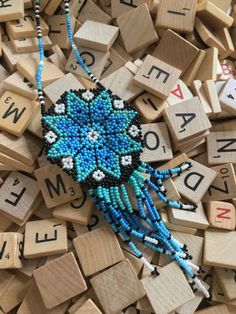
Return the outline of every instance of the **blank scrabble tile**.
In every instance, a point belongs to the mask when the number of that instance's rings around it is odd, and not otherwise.
[[[190,90],[185,84],[182,80],[178,79],[178,80],[175,85],[171,91],[170,95],[167,99],[166,102],[167,100],[168,105],[172,106],[179,103],[190,99],[193,98],[193,95]]]
[[[99,50],[105,52],[109,50],[116,39],[118,35],[119,30],[118,27],[113,26],[89,20],[83,23],[83,24],[75,34],[74,37],[75,42],[79,45]]]
[[[181,73],[180,70],[150,55],[148,55],[145,59],[134,78],[134,81],[136,85],[157,96],[163,99],[165,99],[169,96],[171,91],[176,83]]]
[[[65,222],[59,220],[53,219],[44,219],[46,220],[31,221],[27,222],[25,226],[24,258],[33,258],[52,255],[65,253],[68,249],[67,244],[67,231]]]
[[[42,193],[46,204],[48,208],[54,207],[68,202],[69,201],[74,200],[82,196],[82,191],[78,182],[74,181],[72,177],[68,176],[61,168],[56,165],[48,165],[50,166],[45,166],[36,170],[35,175],[37,179],[39,187]]]
[[[140,299],[146,294],[143,287],[131,265],[127,258],[125,260],[112,267],[91,279],[91,283],[94,290],[105,313],[108,314],[115,314]]]
[[[216,85],[215,87],[215,82],[212,80],[206,80],[203,84],[203,88],[208,99],[211,107],[212,109],[212,113],[217,114],[221,112],[222,111],[221,106],[218,95]]]
[[[22,260],[21,260],[23,256],[23,235],[20,233],[14,232],[7,232],[5,233],[0,233],[0,269],[22,268],[23,267]]]
[[[206,203],[206,210],[209,221],[211,227],[220,228],[218,229],[234,230],[236,225],[236,217],[235,208],[233,204],[225,202],[215,201],[211,201]]]
[[[193,98],[175,105],[164,109],[164,117],[169,127],[171,133],[173,137],[179,141],[182,140],[191,138],[191,137],[207,130],[212,126],[207,116],[202,107],[198,97]],[[198,122],[201,121],[201,123]]]
[[[4,22],[12,20],[20,19],[24,17],[24,1],[22,0],[9,0],[5,1],[1,1],[0,12],[0,22]]]
[[[33,276],[35,280],[37,286],[39,290],[44,303],[47,309],[50,309],[61,304],[66,301],[79,294],[87,290],[87,286],[85,281],[82,275],[73,253],[68,253],[54,260],[37,269],[33,272]]]
[[[213,170],[193,160],[189,159],[188,161],[191,162],[192,166],[190,170],[184,172],[178,177],[174,179],[175,185],[181,195],[195,204],[199,203],[209,187],[214,180],[217,174],[216,171]]]
[[[124,259],[124,255],[123,254],[118,241],[115,235],[112,231],[110,227],[106,225],[90,232],[82,235],[74,239],[73,242],[81,264],[85,277],[96,273]]]
[[[222,109],[226,111],[231,114],[235,115],[236,113],[236,80],[232,78],[230,78],[223,87],[220,93],[219,98],[221,105]]]
[[[75,314],[102,314],[102,313],[96,305],[91,299],[89,299],[84,303],[83,303],[76,312],[73,313]]]
[[[53,208],[53,216],[56,218],[76,223],[84,225],[88,225],[90,221],[95,208],[95,205],[92,199],[88,194],[84,192],[82,197],[78,199],[76,199],[72,201],[58,206]]]
[[[205,50],[206,55],[202,62],[197,74],[196,75],[194,79],[195,80],[199,80],[203,82],[210,80],[216,81],[217,77],[217,66],[218,56],[218,52],[217,48],[213,47]]]
[[[40,191],[37,182],[33,179],[22,174],[21,173],[12,171],[4,182],[0,189],[0,212],[6,215],[13,221],[17,223],[20,221],[24,221],[28,213],[33,206],[38,196]]]
[[[235,270],[225,269],[220,268],[216,268],[214,269],[218,279],[221,287],[223,291],[227,298],[231,300],[236,298],[236,289],[235,274]]]
[[[227,131],[223,132],[214,132],[210,133],[207,137],[207,144],[208,162],[210,165],[214,165],[226,163],[230,163],[230,162],[234,163],[236,159],[236,131]]]
[[[172,263],[164,267],[159,270],[160,274],[157,278],[154,278],[150,275],[141,279],[143,285],[146,292],[148,298],[156,314],[160,314],[169,313],[174,310],[178,307],[194,298],[194,295],[182,271],[176,263]]]
[[[121,15],[117,18],[117,23],[119,27],[120,31],[126,50],[129,54],[134,53],[143,48],[157,41],[158,37],[149,12],[147,4],[144,3],[136,8],[125,13]]]
[[[170,65],[179,69],[184,73],[197,55],[199,51],[199,49],[179,35],[173,31],[169,29],[170,30],[166,30],[159,43],[153,53],[153,56],[169,64]]]
[[[144,146],[143,152],[141,156],[141,160],[145,162],[153,162],[172,159],[173,155],[171,146],[167,127],[165,123],[161,122],[159,123],[145,124],[141,125],[142,133],[143,134]]]
[[[192,33],[194,26],[194,17],[195,19],[197,0],[160,0],[158,7],[157,14],[156,23],[156,27],[161,28],[167,29],[169,28],[182,33]]]
[[[235,248],[236,244],[236,231],[222,231],[214,229],[209,229],[205,231],[204,261],[205,265],[215,266],[223,268],[236,269],[236,252]]]

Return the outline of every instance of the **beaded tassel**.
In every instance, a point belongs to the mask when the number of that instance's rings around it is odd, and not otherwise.
[[[133,241],[135,239],[157,252],[164,254],[172,260],[177,262],[187,276],[190,285],[194,291],[201,290],[208,299],[210,295],[196,275],[203,272],[202,268],[190,262],[192,258],[188,251],[186,245],[182,244],[173,237],[167,229],[160,216],[150,195],[150,190],[154,191],[162,202],[173,208],[184,210],[194,211],[197,206],[184,204],[177,201],[168,201],[163,181],[179,175],[184,171],[190,169],[191,164],[187,163],[172,169],[156,171],[151,166],[139,161],[143,146],[142,137],[138,114],[134,107],[124,101],[105,88],[93,74],[83,60],[74,42],[70,19],[69,0],[64,0],[68,36],[73,50],[80,65],[90,78],[97,85],[97,89],[89,90],[68,91],[61,96],[54,106],[46,112],[45,103],[41,79],[44,65],[44,51],[40,20],[40,0],[35,0],[35,16],[40,55],[40,60],[36,77],[39,103],[41,107],[44,142],[48,159],[53,163],[57,164],[78,182],[87,184],[89,188],[89,193],[97,206],[111,226],[113,230],[131,249],[136,256],[141,260],[154,276],[159,276],[157,269],[140,252]],[[135,196],[137,207],[134,211],[129,194],[130,189]],[[150,175],[150,181],[142,174]]]

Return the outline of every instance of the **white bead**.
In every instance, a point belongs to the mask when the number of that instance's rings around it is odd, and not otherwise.
[[[50,131],[44,136],[47,141],[51,144],[55,142],[57,138],[57,135],[52,131]]]
[[[105,178],[105,174],[100,170],[99,169],[95,171],[92,176],[96,181],[100,181]]]
[[[59,104],[55,104],[54,109],[55,113],[60,114],[65,113],[65,104],[61,103]]]
[[[123,109],[124,108],[124,104],[123,100],[114,100],[114,107],[117,109]]]
[[[73,161],[72,157],[67,157],[62,159],[62,163],[63,169],[69,169],[67,170],[73,169]]]
[[[132,125],[128,131],[129,134],[133,137],[135,137],[139,135],[139,130],[137,126],[136,125]]]
[[[93,99],[94,98],[94,94],[88,90],[82,94],[82,98],[87,101],[89,101]]]
[[[132,164],[132,156],[128,155],[126,156],[122,156],[121,160],[121,164],[124,166],[127,166]]]

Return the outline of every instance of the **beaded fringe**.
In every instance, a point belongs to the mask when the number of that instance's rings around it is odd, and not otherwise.
[[[184,171],[191,167],[191,163],[185,163],[181,166],[173,169],[156,171],[149,165],[142,163],[137,170],[134,171],[129,180],[128,183],[113,187],[107,188],[100,186],[96,189],[90,189],[89,192],[94,202],[111,226],[114,232],[130,247],[133,252],[144,264],[150,271],[153,276],[158,276],[159,274],[156,267],[151,264],[142,254],[135,245],[132,238],[142,242],[145,246],[150,248],[159,253],[165,254],[170,259],[177,262],[187,276],[190,285],[194,291],[202,291],[207,298],[210,298],[210,294],[197,277],[198,274],[205,272],[202,268],[191,262],[192,257],[188,252],[187,246],[181,243],[173,237],[167,229],[160,216],[150,195],[149,190],[153,190],[157,195],[159,199],[169,206],[183,210],[195,211],[197,206],[183,204],[177,201],[169,201],[166,197],[166,191],[163,184],[163,180],[179,175]],[[133,208],[129,194],[129,190],[136,198],[136,205],[137,209]],[[146,178],[144,174],[149,174],[153,181]]]

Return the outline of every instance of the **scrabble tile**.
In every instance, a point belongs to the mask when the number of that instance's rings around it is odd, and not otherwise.
[[[207,229],[209,225],[209,223],[203,207],[201,203],[197,203],[198,206],[195,212],[186,211],[182,211],[174,208],[169,208],[168,211],[169,219],[171,223],[181,225],[187,226],[203,230]]]
[[[51,54],[48,58],[48,60],[52,62],[55,65],[63,72],[65,72],[65,67],[67,60],[64,54],[58,45],[54,45],[50,50],[54,54]]]
[[[73,253],[68,253],[54,260],[35,270],[33,274],[36,284],[39,290],[45,306],[49,309],[59,305],[75,296],[87,290],[87,286],[85,281],[82,275]],[[53,288],[53,295],[51,292]]]
[[[2,296],[7,289],[8,287],[14,279],[15,275],[9,271],[1,269],[0,272],[1,277],[0,288],[0,296]]]
[[[142,118],[146,123],[150,123],[155,121],[159,119],[162,115],[163,110],[169,105],[163,100],[147,92],[135,99],[134,103],[140,114]]]
[[[212,114],[212,108],[209,101],[202,83],[200,80],[194,80],[192,83],[192,85],[190,87],[194,95],[199,97],[200,102],[201,106],[206,114],[209,116],[213,115]]]
[[[13,222],[2,214],[0,214],[0,232],[3,232],[8,230],[13,224]]]
[[[6,1],[2,1],[1,3],[0,10],[0,22],[4,22],[23,18],[24,14],[24,1],[22,0],[10,0]]]
[[[208,307],[205,309],[198,311],[194,312],[197,314],[229,314],[229,313],[225,304],[221,304],[217,305]]]
[[[93,2],[93,0],[86,0],[88,1],[81,0],[78,5],[79,5],[80,9],[78,9],[78,21],[83,24],[85,22],[88,20],[89,20],[106,24],[111,24],[112,20],[111,16],[106,13],[106,12]]]
[[[104,52],[90,48],[86,47],[81,47],[81,45],[78,49],[82,58],[90,69],[93,74],[99,79],[100,79],[101,75],[103,72],[104,68],[107,63],[109,56],[109,52],[104,53]],[[72,51],[67,62],[66,67],[65,69],[70,72],[75,74],[78,75],[88,78],[88,76],[81,67],[78,63],[77,59],[74,53],[74,51]]]
[[[231,17],[216,6],[210,1],[206,1],[199,3],[197,7],[197,15],[202,21],[206,23],[213,29],[220,29],[225,27],[229,27],[232,25],[233,21],[232,17]]]
[[[170,178],[166,180],[165,179],[164,186],[167,191],[166,196],[169,200],[174,201],[176,201],[180,199],[181,197],[172,179]],[[151,191],[151,193],[150,194],[153,200],[156,207],[157,208],[159,209],[167,206],[167,204],[166,204],[160,200],[160,199],[157,195],[155,191]]]
[[[103,309],[106,314],[113,314],[117,313],[128,306],[132,304],[144,296],[145,292],[143,287],[136,275],[129,261],[126,259],[91,279],[91,283],[94,290],[101,304]],[[116,296],[114,300],[114,295]],[[112,290],[112,294],[110,293]]]
[[[120,54],[119,50],[118,50],[114,48],[115,44],[114,44],[112,48],[110,49],[110,53],[108,57],[107,61],[104,67],[102,72],[101,79],[102,79],[113,73],[115,71],[125,65],[126,61],[126,57],[123,57],[122,54]]]
[[[193,96],[191,92],[182,80],[178,79],[178,80],[172,90],[169,97],[168,97],[166,101],[167,101],[168,105],[172,106],[179,103],[183,101],[189,100],[189,99],[193,98]]]
[[[164,109],[164,117],[167,124],[173,137],[177,139],[178,141],[191,138],[191,137],[207,130],[212,126],[207,116],[202,107],[198,97],[193,98],[188,100],[180,103],[176,105]],[[201,124],[198,122],[201,121]]]
[[[220,63],[221,68],[222,72],[222,73],[219,79],[225,81],[229,80],[231,78],[235,78],[236,74],[234,63],[230,60],[222,60]]]
[[[236,251],[234,250],[236,243],[236,236],[235,238],[236,232],[234,231],[226,231],[213,229],[209,229],[205,231],[204,260],[204,264],[212,266],[215,266],[223,268],[236,269]]]
[[[143,152],[141,156],[141,160],[145,162],[152,162],[164,160],[168,160],[173,158],[173,155],[171,147],[170,142],[168,131],[166,124],[163,122],[159,123],[145,124],[141,125],[144,143],[144,148]]]
[[[184,153],[179,153],[175,155],[174,158],[173,158],[169,161],[160,166],[158,166],[157,170],[160,170],[172,168],[179,166],[188,160],[188,156]]]
[[[9,171],[10,170],[14,170],[23,171],[28,173],[32,173],[34,171],[35,167],[35,165],[30,166],[16,159],[15,159],[8,155],[4,154],[0,152],[0,162],[2,163],[6,166],[10,167]]]
[[[209,187],[214,180],[217,174],[216,171],[204,166],[201,164],[193,160],[189,159],[192,165],[192,167],[189,171],[183,172],[181,176],[174,179],[174,182],[180,194],[185,198],[189,200],[195,204],[199,203],[202,198]]]
[[[91,299],[89,299],[73,314],[102,314],[102,313],[96,305]]]
[[[36,86],[36,74],[38,66],[38,59],[27,59],[23,60],[20,60],[17,64],[17,70],[24,76],[32,83]],[[45,61],[44,65],[44,69],[42,73],[42,86],[44,87],[48,85],[54,81],[58,79],[64,75],[62,71],[53,64],[47,61]]]
[[[165,32],[156,48],[153,53],[153,56],[169,64],[170,65],[179,69],[184,73],[197,55],[199,51],[199,49],[179,35],[170,29]],[[174,49],[170,49],[170,47],[174,47]]]
[[[216,81],[217,77],[217,68],[218,52],[217,48],[213,47],[205,50],[206,54],[204,59],[194,79],[197,80],[199,80],[203,82],[209,80],[211,80]]]
[[[124,256],[121,249],[118,241],[115,235],[111,230],[110,226],[104,226],[99,228],[88,233],[82,235],[74,239],[73,242],[81,264],[84,273],[86,277],[87,276],[94,274],[124,259]]]
[[[204,203],[205,202],[211,200],[220,200],[218,201],[228,200],[234,197],[235,196],[236,182],[235,173],[233,165],[230,163],[226,164],[225,164],[217,166],[210,168],[213,170],[217,173],[217,175],[215,179],[210,186],[203,198]]]
[[[216,36],[218,36],[218,37],[224,46],[225,50],[225,52],[220,52],[220,57],[221,59],[225,59],[230,56],[234,53],[234,44],[232,39],[228,28],[223,28],[216,31]]]
[[[194,0],[189,1],[189,0],[180,1],[180,0],[175,1],[171,0],[160,0],[158,7],[156,22],[156,27],[161,28],[167,29],[169,28],[182,33],[190,33],[193,31],[195,14],[196,14],[196,6],[197,2]]]
[[[47,206],[49,208],[66,203],[69,201],[74,200],[82,196],[82,192],[78,182],[76,182],[69,176],[59,167],[55,165],[51,165],[40,168],[35,171],[35,175],[37,179],[39,187],[40,188]]]
[[[143,0],[125,1],[120,0],[122,1],[111,0],[111,13],[113,18],[116,18],[121,15],[126,13],[127,12],[136,8],[142,4],[144,3],[148,3],[148,1],[147,0]]]
[[[210,2],[212,3],[220,9],[225,12],[227,12],[231,3],[231,0],[211,0]],[[206,0],[204,0],[199,1],[202,2]]]
[[[194,298],[194,295],[182,271],[176,263],[172,263],[164,267],[159,270],[160,276],[155,279],[151,275],[146,277],[141,280],[145,290],[148,298],[156,314],[168,313],[174,310],[178,307]],[[176,289],[176,285],[178,285],[178,289]],[[157,299],[157,293],[159,297]],[[168,290],[168,294],[166,293]]]
[[[214,132],[210,133],[207,137],[207,143],[208,161],[210,165],[214,165],[226,163],[235,162],[236,154],[236,131],[228,131],[224,132]]]
[[[230,113],[231,114],[235,115],[236,111],[236,106],[235,102],[236,94],[236,80],[232,78],[230,78],[223,87],[220,93],[219,98],[221,105],[222,109]]]
[[[164,62],[150,55],[145,58],[143,65],[139,69],[137,73],[134,78],[135,84],[140,87],[144,88],[147,91],[163,99],[167,98],[170,94],[170,93],[178,79],[181,73],[180,69],[175,68]]]
[[[0,269],[20,268],[23,266],[21,261],[23,254],[23,235],[20,233],[7,232],[5,233],[0,233],[0,249],[1,247],[0,254]]]
[[[38,40],[37,37],[28,38],[20,39],[13,39],[11,35],[9,34],[10,41],[15,52],[19,53],[30,52],[37,52],[39,48]],[[43,39],[44,47],[45,51],[50,49],[51,48],[53,44],[48,36],[44,36]]]
[[[221,112],[222,111],[218,95],[217,90],[215,84],[213,80],[206,80],[203,84],[203,88],[207,97],[209,102],[212,109],[212,113],[217,114]]]
[[[236,221],[235,219],[236,217],[235,208],[233,204],[224,202],[216,201],[211,201],[207,203],[206,202],[207,217],[208,215],[209,222],[211,226],[212,227],[229,230],[234,230],[236,225]]]
[[[124,249],[122,250],[125,257],[126,258],[129,260],[131,264],[137,275],[139,274],[144,265],[142,261],[133,254],[129,252]]]
[[[75,34],[74,37],[75,42],[79,45],[99,50],[105,52],[109,50],[116,39],[119,30],[118,27],[113,26],[104,24],[98,22],[90,21],[86,21],[79,29]]]
[[[25,12],[25,14],[24,18],[19,19],[6,22],[6,25],[7,31],[11,34],[14,39],[21,39],[28,38],[37,37],[37,32],[35,26],[34,10],[30,10]],[[40,21],[42,33],[43,36],[48,35],[49,28],[42,17],[41,16]]]
[[[136,8],[125,13],[121,15],[117,18],[117,23],[120,30],[121,36],[123,40],[125,48],[128,53],[134,53],[143,48],[151,44],[156,42],[158,39],[148,8],[147,4],[144,3]]]
[[[51,220],[46,220],[30,221],[26,223],[25,228],[24,256],[26,258],[33,258],[58,254],[64,253],[68,251],[67,242],[67,232],[65,222],[59,220],[53,219],[49,219]]]
[[[0,99],[0,128],[12,134],[17,136],[21,136],[29,124],[33,116],[33,114],[37,107],[37,104],[30,99],[26,98],[15,93],[10,91],[6,91]]]
[[[6,132],[2,132],[1,134],[0,132],[0,149],[1,153],[6,155],[29,166],[33,166],[42,149],[43,146],[41,141],[34,136],[26,132],[20,137],[18,138]]]
[[[202,50],[200,49],[197,55],[193,61],[185,72],[181,77],[181,78],[186,85],[189,86],[191,85],[195,77],[198,72],[201,65],[204,59],[206,54],[205,50]]]
[[[59,6],[61,2],[60,0],[55,0],[53,1],[48,1],[48,2],[44,10],[45,13],[50,16],[54,14],[56,10]]]
[[[58,206],[53,209],[53,216],[56,218],[77,223],[84,225],[88,225],[90,221],[95,208],[95,206],[92,199],[88,194],[84,192],[82,197],[78,199],[72,201]]]
[[[216,268],[214,269],[218,279],[221,287],[223,291],[227,298],[231,300],[236,298],[236,289],[235,274],[235,270],[225,269],[220,268]]]
[[[13,221],[17,223],[24,220],[31,208],[34,204],[39,194],[39,189],[36,181],[18,172],[11,172],[10,174],[4,182],[0,189],[0,196],[1,194],[0,203],[0,212],[7,216]]]

